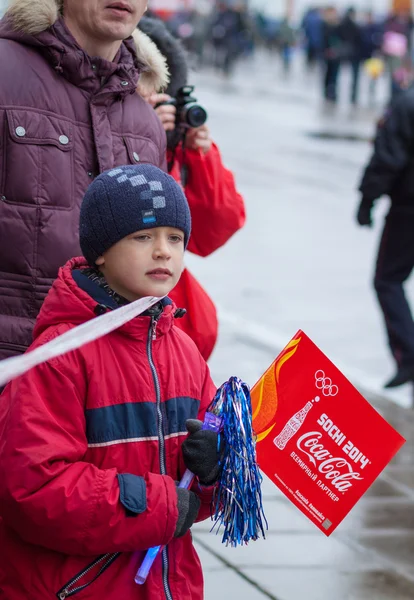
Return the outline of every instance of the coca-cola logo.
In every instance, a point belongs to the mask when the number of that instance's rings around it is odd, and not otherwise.
[[[307,456],[310,461],[321,475],[335,488],[340,492],[346,492],[351,488],[355,480],[362,480],[363,478],[360,473],[353,470],[353,466],[343,457],[336,457],[331,454],[320,441],[323,436],[322,432],[312,431],[301,436],[297,441],[297,447],[301,452]]]

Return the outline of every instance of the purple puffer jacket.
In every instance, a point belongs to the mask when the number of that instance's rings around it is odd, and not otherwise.
[[[115,63],[88,57],[77,44],[57,12],[58,0],[53,14],[47,14],[52,0],[16,0],[13,5],[13,21],[10,14],[0,22],[0,320],[0,360],[24,351],[31,342],[33,324],[42,303],[60,267],[71,257],[79,255],[78,224],[80,205],[84,192],[94,177],[103,171],[118,165],[148,162],[165,169],[166,135],[154,111],[135,91],[139,77],[161,83],[165,73],[160,72],[165,65],[155,47],[141,32],[123,43]],[[20,32],[15,32],[13,24],[19,22]],[[48,20],[42,24],[46,12]]]

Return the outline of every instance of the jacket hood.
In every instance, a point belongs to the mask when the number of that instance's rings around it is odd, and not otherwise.
[[[174,37],[170,32],[163,21],[157,18],[147,17],[143,17],[138,24],[138,29],[149,37],[165,58],[170,76],[170,80],[166,92],[170,96],[175,97],[179,89],[187,84],[188,80],[188,58],[187,53],[180,40]]]
[[[50,327],[61,325],[77,326],[90,320],[102,313],[102,304],[81,288],[76,282],[73,276],[73,271],[90,267],[83,257],[70,259],[59,271],[58,276],[47,296],[37,318],[33,334],[34,339],[40,336],[44,331]],[[122,326],[119,330],[131,337],[141,339],[146,341],[151,321],[151,316],[139,316]],[[173,303],[163,306],[163,311],[157,323],[157,336],[163,335],[169,331],[173,324],[175,307]],[[112,306],[109,301],[108,306]]]
[[[8,27],[3,25],[1,33],[2,37],[8,37],[25,44],[37,46],[42,45],[37,36],[54,26],[62,16],[63,0],[12,0],[6,12],[4,21],[7,21]],[[169,80],[169,73],[166,60],[152,40],[140,30],[136,29],[129,41],[133,42],[137,60],[140,66],[141,74],[138,85],[138,92],[144,94],[163,90],[167,87]]]

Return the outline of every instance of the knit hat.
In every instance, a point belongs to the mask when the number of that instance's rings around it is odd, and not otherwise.
[[[80,243],[83,254],[91,265],[110,248],[120,240],[137,231],[159,227],[173,227],[183,231],[185,247],[187,246],[191,230],[191,216],[187,200],[181,187],[173,178],[153,165],[147,164],[121,166],[105,172],[98,176],[86,191],[80,211]]]

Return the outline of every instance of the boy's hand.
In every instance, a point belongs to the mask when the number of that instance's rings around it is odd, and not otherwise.
[[[190,419],[186,421],[187,430],[190,434],[186,440],[182,443],[182,450],[185,464],[188,469],[198,477],[201,484],[206,485],[213,485],[219,478],[221,470],[220,459],[222,448],[218,448],[218,433],[208,430],[202,430],[203,423],[200,420]]]
[[[190,529],[197,517],[201,505],[201,501],[197,495],[189,490],[176,487],[178,501],[177,505],[179,514],[174,536],[175,537],[181,537]]]

